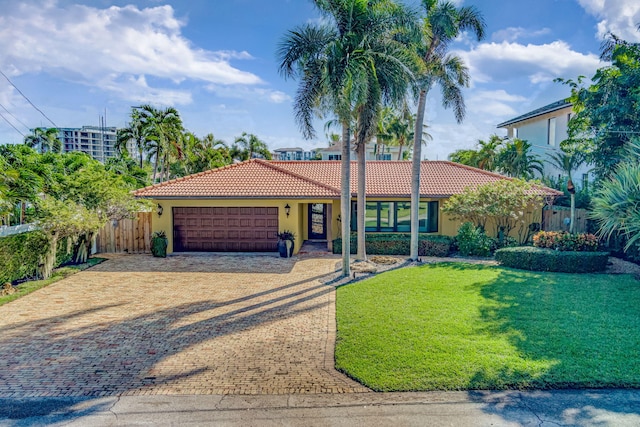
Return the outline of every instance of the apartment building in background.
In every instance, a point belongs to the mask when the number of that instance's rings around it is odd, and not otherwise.
[[[84,126],[81,128],[59,128],[59,138],[62,143],[62,148],[63,152],[67,152],[80,151],[88,154],[93,158],[103,163],[108,159],[116,156],[116,152],[115,147],[117,139],[117,127]]]

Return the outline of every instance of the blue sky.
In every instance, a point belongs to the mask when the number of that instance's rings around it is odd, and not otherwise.
[[[272,148],[299,146],[306,149],[327,146],[321,122],[317,126],[318,139],[304,141],[293,120],[292,102],[297,82],[282,80],[277,71],[276,48],[286,30],[319,17],[309,0],[132,0],[128,1],[0,0],[0,68],[16,86],[60,128],[97,124],[106,111],[107,125],[125,127],[131,106],[149,103],[159,106],[174,106],[179,110],[187,128],[200,136],[210,133],[229,142],[244,131],[258,135]],[[640,0],[537,0],[534,7],[530,0],[458,0],[454,3],[475,6],[483,13],[487,24],[487,37],[479,43],[464,34],[452,49],[465,60],[471,72],[471,87],[464,91],[468,115],[462,125],[456,124],[450,111],[442,110],[437,92],[432,92],[426,117],[433,139],[423,151],[428,159],[444,159],[453,150],[472,147],[478,139],[488,138],[500,122],[567,96],[568,89],[552,80],[557,77],[591,76],[601,64],[598,58],[601,39],[609,30],[628,40],[640,41],[636,28],[640,21]],[[23,134],[35,126],[53,126],[0,75],[0,113]],[[19,143],[23,136],[0,117],[0,143]]]

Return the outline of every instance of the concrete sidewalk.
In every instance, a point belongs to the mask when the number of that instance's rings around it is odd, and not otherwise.
[[[0,426],[31,426],[35,425],[72,426],[186,425],[249,426],[303,425],[308,426],[448,426],[640,426],[640,390],[566,390],[562,391],[543,391],[390,393],[294,395],[255,395],[131,396],[100,398],[56,398],[0,399]]]

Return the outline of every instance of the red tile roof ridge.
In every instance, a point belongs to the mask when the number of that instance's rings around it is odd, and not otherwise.
[[[428,160],[421,163],[439,163],[446,164],[464,169],[470,170],[474,172],[482,173],[482,174],[498,178],[505,179],[512,181],[514,180],[514,178],[495,172],[489,171],[471,166],[466,165],[450,161],[440,160],[436,160],[430,161]]]
[[[279,167],[273,163],[275,161],[271,161],[259,159],[252,159],[258,161],[263,164],[273,169],[284,173],[288,175],[302,180],[309,183],[313,184],[340,194],[341,190],[336,188],[332,186],[299,174],[290,171],[284,168]],[[304,161],[311,163],[316,163],[319,161]],[[301,163],[301,161],[296,161],[297,163]],[[286,162],[285,160],[280,162]]]
[[[176,178],[166,181],[150,185],[139,189],[134,191],[134,195],[140,193],[150,190],[154,188],[160,188],[174,183],[193,178],[199,176],[211,174],[215,173],[219,171],[232,168],[247,163],[251,162],[258,159],[251,159],[246,161],[235,163],[230,164],[200,172]]]
[[[450,161],[443,161],[426,161],[433,163],[437,162],[451,165],[476,172],[478,172],[486,175],[508,180],[513,182],[516,178],[508,176],[478,168],[454,162]],[[542,185],[534,184],[533,187],[537,188],[545,192],[557,195],[563,195],[564,193],[552,188]]]

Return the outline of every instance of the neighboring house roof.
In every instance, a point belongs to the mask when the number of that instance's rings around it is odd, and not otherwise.
[[[289,148],[278,148],[272,151],[277,152],[304,152],[304,150],[302,148],[298,147],[293,147]]]
[[[504,122],[497,125],[497,128],[501,128],[520,122],[539,116],[562,109],[573,105],[572,103],[565,100],[560,100],[522,115]]]
[[[173,180],[138,190],[134,194],[139,197],[154,198],[328,198],[336,199],[340,197],[341,161],[267,161],[259,159],[252,159],[244,162]],[[494,173],[447,161],[422,161],[421,166],[421,179],[420,192],[422,197],[445,198],[462,192],[467,187],[480,185],[510,178]],[[410,197],[412,161],[367,161],[366,197]],[[351,163],[351,191],[354,196],[357,191],[357,179],[358,167],[356,162]],[[554,196],[562,194],[558,191],[545,187],[540,187],[543,194]]]

